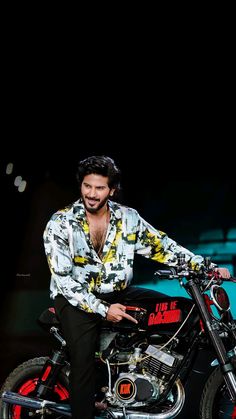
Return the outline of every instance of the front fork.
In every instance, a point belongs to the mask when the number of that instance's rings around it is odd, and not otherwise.
[[[236,400],[236,380],[234,372],[234,368],[230,361],[223,343],[219,335],[219,326],[217,321],[212,318],[206,306],[205,301],[198,287],[193,280],[190,279],[188,283],[188,287],[198,308],[205,326],[207,330],[212,343],[215,349],[220,366],[221,370],[232,400],[235,404]],[[236,334],[234,330],[234,336]]]
[[[66,350],[66,343],[60,335],[57,328],[53,327],[52,326],[51,331],[54,335],[59,341],[61,345],[60,349],[53,352],[52,357],[47,360],[43,368],[41,376],[38,381],[36,388],[36,396],[39,398],[44,398],[48,392],[52,391],[56,382],[58,376],[61,370],[65,366]]]

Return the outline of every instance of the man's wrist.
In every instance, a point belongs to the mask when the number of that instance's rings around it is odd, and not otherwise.
[[[100,313],[102,316],[103,317],[106,319],[108,311],[110,307],[110,304],[104,301],[102,301],[102,314],[100,311]]]

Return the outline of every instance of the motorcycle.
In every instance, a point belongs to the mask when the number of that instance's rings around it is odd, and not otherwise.
[[[203,348],[210,348],[214,353],[215,358],[211,363],[212,371],[208,376],[201,395],[199,410],[200,419],[230,418],[236,419],[236,325],[230,310],[230,301],[226,291],[223,287],[223,281],[212,267],[211,261],[206,258],[204,267],[197,271],[189,269],[180,254],[178,268],[161,269],[155,272],[155,278],[177,280],[191,298],[161,296],[158,300],[154,299],[142,304],[127,305],[126,312],[139,320],[137,325],[124,319],[118,323],[112,323],[104,320],[95,356],[96,370],[95,416],[104,418],[143,419],[161,419],[174,418],[180,414],[185,404],[186,383],[198,351]],[[39,319],[40,324],[54,336],[58,344],[51,357],[41,357],[28,360],[14,370],[5,381],[1,390],[0,415],[1,419],[22,419],[34,417],[57,419],[72,416],[69,401],[69,382],[70,366],[66,344],[53,308],[49,308],[42,313]],[[235,283],[236,278],[229,278]]]

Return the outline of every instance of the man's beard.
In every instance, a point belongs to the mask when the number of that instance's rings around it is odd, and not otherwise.
[[[109,195],[101,201],[100,202],[98,206],[94,208],[92,207],[88,207],[86,204],[84,197],[82,195],[82,200],[86,210],[90,213],[93,214],[97,212],[103,207],[105,206],[109,198]],[[99,202],[99,200],[94,200],[95,202]]]

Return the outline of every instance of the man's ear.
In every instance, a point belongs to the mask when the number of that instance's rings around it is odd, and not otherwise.
[[[110,194],[111,197],[114,195],[115,189],[111,189]]]

